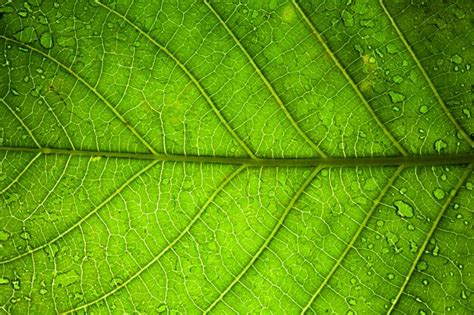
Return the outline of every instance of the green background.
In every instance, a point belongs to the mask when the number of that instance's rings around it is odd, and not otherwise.
[[[437,313],[470,314],[474,311],[473,152],[474,116],[471,67],[474,48],[472,1],[377,1],[373,0],[291,1],[60,1],[33,0],[4,2],[0,7],[0,312],[16,314],[87,313],[292,313],[305,312],[345,314],[393,313],[424,314]]]

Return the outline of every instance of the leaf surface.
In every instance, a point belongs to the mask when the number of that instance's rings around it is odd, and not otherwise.
[[[473,216],[474,201],[472,92],[473,16],[471,2],[355,1],[99,1],[11,1],[0,5],[0,78],[0,311],[15,314],[90,313],[333,313],[338,314],[401,313],[443,313],[470,314],[474,311]]]

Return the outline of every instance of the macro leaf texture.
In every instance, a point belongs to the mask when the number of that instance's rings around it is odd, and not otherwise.
[[[474,314],[474,174],[473,72],[474,41],[472,0],[445,1],[375,0],[275,0],[265,1],[181,0],[157,1],[135,0],[2,0],[0,11],[0,314],[109,314],[254,313],[411,314]]]

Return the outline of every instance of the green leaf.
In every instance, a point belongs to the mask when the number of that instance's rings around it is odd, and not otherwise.
[[[374,314],[387,313],[474,313],[473,151],[472,84],[473,42],[471,1],[350,0],[346,1],[87,1],[12,1],[0,5],[0,76],[0,304],[2,313],[22,314],[85,313],[297,313]]]

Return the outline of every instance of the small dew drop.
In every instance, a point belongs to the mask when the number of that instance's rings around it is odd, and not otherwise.
[[[424,261],[420,261],[417,265],[417,267],[416,267],[418,271],[424,271],[428,269],[428,264]]]
[[[468,108],[464,108],[463,110],[463,114],[464,114],[466,118],[470,119],[472,116],[471,117],[471,112]]]
[[[445,198],[445,192],[440,188],[436,188],[433,192],[433,194],[436,199],[441,200]]]
[[[24,239],[25,240],[29,240],[31,237],[30,233],[26,231],[24,231],[20,233],[20,238]]]
[[[423,105],[419,107],[419,112],[422,114],[426,114],[429,110],[428,106],[424,105]]]

